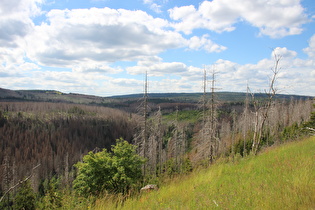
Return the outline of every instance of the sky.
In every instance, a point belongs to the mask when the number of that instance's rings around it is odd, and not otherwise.
[[[215,84],[218,91],[246,92],[248,85],[252,92],[265,92],[268,88],[275,62],[274,55],[281,57],[276,83],[277,93],[315,96],[315,0],[214,0],[210,1],[182,0],[9,0],[0,0],[0,87],[15,90],[56,90],[66,93],[77,93],[101,96],[123,95],[143,92],[145,73],[148,73],[148,91],[153,93],[176,93],[203,92],[203,71],[206,69],[209,92],[213,72],[215,72]]]

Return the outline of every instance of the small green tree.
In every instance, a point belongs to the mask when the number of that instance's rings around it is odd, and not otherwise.
[[[45,195],[43,199],[43,207],[40,208],[44,209],[53,209],[60,208],[62,205],[62,193],[58,190],[60,187],[60,179],[56,178],[57,177],[52,177],[52,179],[44,181],[46,182],[46,184]]]
[[[136,146],[130,144],[121,138],[116,140],[116,145],[112,145],[111,153],[104,149],[100,152],[96,153],[90,152],[83,157],[83,162],[79,162],[75,165],[78,169],[78,175],[74,182],[74,187],[79,194],[84,196],[97,195],[106,190],[112,193],[126,193],[142,179],[142,172],[141,167],[145,160],[136,153]]]
[[[31,186],[29,181],[25,181],[27,182],[23,182],[14,198],[14,203],[13,208],[16,209],[20,209],[31,210],[35,209],[35,194]]]

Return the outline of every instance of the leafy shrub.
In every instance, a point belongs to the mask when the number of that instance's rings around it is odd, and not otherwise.
[[[90,152],[85,156],[83,158],[83,162],[79,162],[75,165],[78,169],[78,175],[74,182],[74,187],[79,194],[86,197],[90,195],[94,195],[98,196],[101,192],[107,191],[113,193],[120,193],[125,194],[139,182],[142,178],[142,172],[141,167],[145,160],[136,153],[136,146],[130,144],[121,138],[116,140],[116,145],[112,146],[111,153],[104,149],[100,152],[96,153]]]

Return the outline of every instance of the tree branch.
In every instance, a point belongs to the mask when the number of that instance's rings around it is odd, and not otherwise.
[[[7,194],[12,190],[18,186],[22,184],[28,180],[33,176],[33,171],[41,165],[42,164],[38,164],[38,165],[32,168],[32,171],[30,175],[23,180],[21,180],[13,186],[8,189],[3,195],[0,199],[0,202],[2,202],[2,201]]]

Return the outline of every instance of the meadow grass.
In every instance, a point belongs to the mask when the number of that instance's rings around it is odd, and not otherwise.
[[[94,208],[97,209],[202,209],[315,209],[315,136],[301,141],[288,143],[279,147],[269,148],[257,156],[250,156],[246,158],[239,158],[232,161],[222,160],[207,169],[199,169],[188,175],[175,178],[171,183],[163,186],[157,191],[142,194],[141,196],[127,199],[123,205],[116,205],[113,199],[103,198],[96,201]]]

